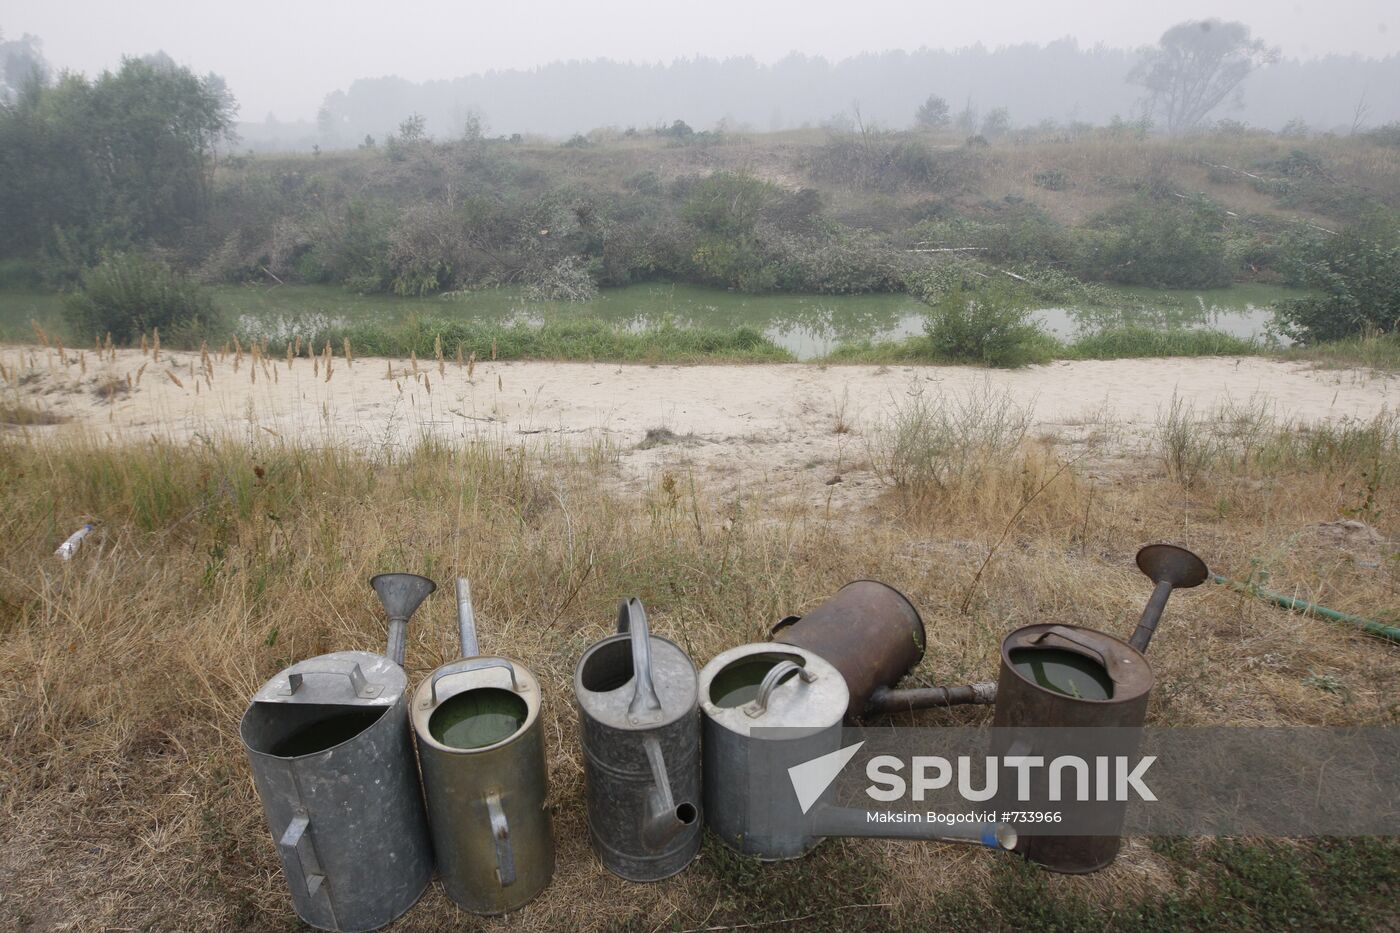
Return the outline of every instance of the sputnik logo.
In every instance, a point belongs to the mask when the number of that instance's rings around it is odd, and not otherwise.
[[[789,768],[788,773],[804,816],[818,800],[865,743],[861,741],[857,743]]]

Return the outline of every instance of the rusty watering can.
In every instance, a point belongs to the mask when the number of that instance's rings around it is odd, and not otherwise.
[[[700,725],[696,669],[685,651],[669,640],[651,635],[643,605],[632,597],[620,603],[616,633],[587,648],[575,670],[574,687],[584,754],[588,821],[593,849],[606,868],[625,879],[642,882],[656,881],[682,871],[696,855],[701,843],[700,800]]]
[[[512,659],[479,655],[468,580],[458,578],[456,587],[462,659],[440,666],[416,688],[410,714],[417,741],[429,821],[442,884],[447,895],[463,909],[480,914],[501,914],[524,906],[548,885],[555,865],[550,816],[546,808],[547,778],[539,683],[527,668]]]
[[[1038,624],[1016,629],[1003,639],[993,726],[1000,727],[997,754],[1038,755],[1053,752],[1017,744],[1016,727],[1126,727],[1126,731],[1113,734],[1130,737],[1111,751],[1120,756],[1136,750],[1136,731],[1143,723],[1155,678],[1145,653],[1173,589],[1196,587],[1209,577],[1205,563],[1191,551],[1165,543],[1143,547],[1136,556],[1137,565],[1154,583],[1154,591],[1128,643],[1105,633],[1072,625]],[[1057,872],[1084,873],[1099,870],[1113,861],[1122,843],[1119,835],[1069,836],[1023,835],[1015,850],[1032,861]],[[1108,800],[1096,805],[1121,827],[1127,804]],[[1053,809],[1056,805],[1034,801],[1019,805],[1024,809]]]
[[[240,735],[299,917],[313,927],[350,933],[383,927],[411,908],[431,881],[433,861],[408,724],[407,678],[402,668],[407,622],[423,599],[436,588],[430,580],[409,573],[381,574],[370,581],[390,617],[387,656],[361,651],[334,652],[299,662],[278,673],[255,694],[240,723]]]
[[[810,650],[838,668],[851,694],[845,719],[851,723],[867,716],[908,710],[966,704],[989,704],[995,700],[995,683],[980,683],[951,687],[896,689],[895,685],[921,661],[927,644],[922,619],[911,601],[896,588],[875,580],[857,580],[842,587],[836,594],[803,616],[787,616],[769,630],[772,640]]]

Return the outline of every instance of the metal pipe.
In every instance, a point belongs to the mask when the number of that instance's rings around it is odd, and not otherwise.
[[[1239,592],[1254,596],[1289,610],[1353,625],[1371,635],[1400,644],[1400,628],[1318,605],[1301,599],[1258,587],[1251,584],[1233,580],[1218,574],[1211,574],[1212,582],[1227,586]]]
[[[995,703],[997,686],[996,682],[983,682],[951,687],[932,687],[903,689],[879,688],[871,695],[865,710],[866,714],[886,714],[921,709],[959,705],[989,705]]]

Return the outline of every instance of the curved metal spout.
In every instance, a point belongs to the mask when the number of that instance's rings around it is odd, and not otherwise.
[[[654,784],[647,796],[647,806],[641,822],[641,833],[644,844],[654,850],[661,850],[675,837],[694,823],[698,815],[698,811],[694,803],[686,801],[678,804],[674,801],[660,743],[654,735],[648,735],[642,741],[652,772]]]

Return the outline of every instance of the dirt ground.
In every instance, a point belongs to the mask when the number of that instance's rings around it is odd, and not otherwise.
[[[372,453],[408,449],[426,437],[455,442],[486,439],[538,446],[606,444],[618,453],[620,484],[638,490],[667,470],[699,473],[721,497],[758,492],[792,503],[834,507],[869,502],[879,487],[870,470],[869,436],[897,408],[918,395],[956,399],[987,392],[1001,393],[1032,413],[1032,434],[1064,447],[1089,444],[1109,458],[1135,454],[1174,397],[1203,414],[1226,404],[1266,404],[1279,420],[1367,419],[1400,403],[1400,377],[1257,358],[1152,359],[1062,362],[1007,371],[967,367],[759,365],[695,366],[536,362],[484,362],[469,368],[452,362],[333,358],[328,374],[324,360],[219,356],[127,350],[102,355],[37,347],[0,348],[5,401],[37,409],[56,425],[0,428],[54,435],[77,431],[113,442],[218,437],[344,446]]]

